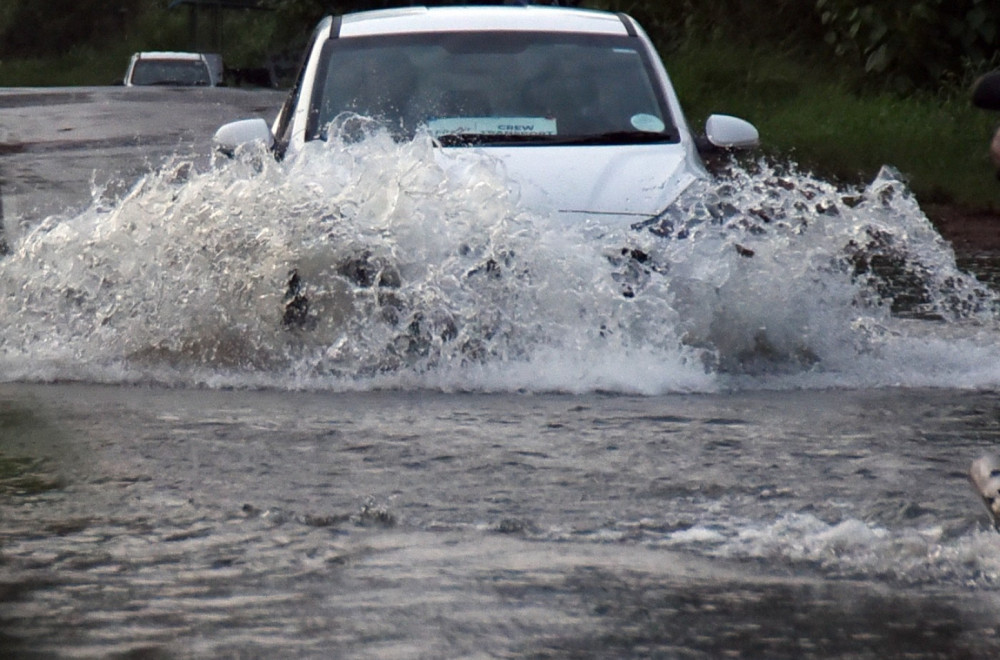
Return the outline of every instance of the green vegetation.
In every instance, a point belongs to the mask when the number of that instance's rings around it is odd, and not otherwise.
[[[1000,115],[970,107],[969,88],[974,78],[998,64],[993,48],[1000,26],[1000,6],[990,0],[673,0],[592,0],[582,5],[628,12],[641,21],[662,52],[693,127],[698,131],[708,113],[723,112],[742,116],[759,126],[768,157],[794,160],[803,169],[850,184],[868,182],[883,164],[891,164],[906,175],[921,201],[951,203],[986,209],[996,208],[1000,189],[987,155],[988,144]],[[109,84],[122,77],[129,55],[136,50],[181,49],[221,50],[229,67],[259,67],[269,54],[297,52],[318,17],[325,13],[396,4],[376,1],[258,0],[267,11],[222,11],[221,26],[203,18],[197,33],[190,32],[189,6],[168,10],[169,0],[47,0],[5,0],[0,6],[0,86]]]
[[[969,98],[974,79],[998,65],[994,45],[1000,25],[1000,6],[988,0],[811,0],[607,0],[593,4],[631,13],[643,23],[663,55],[693,128],[698,131],[709,113],[722,112],[747,118],[759,128],[766,153],[773,158],[795,161],[802,169],[849,184],[867,183],[885,163],[903,172],[920,201],[993,210],[1000,201],[1000,186],[988,157],[988,144],[1000,120],[1000,114],[973,108]]]
[[[855,92],[842,80],[806,60],[736,44],[720,42],[695,46],[689,45],[664,57],[694,130],[700,130],[705,118],[714,111],[745,117],[759,127],[766,153],[776,158],[793,160],[803,169],[850,184],[869,182],[883,164],[892,165],[904,173],[921,202],[955,203],[976,208],[993,208],[1000,199],[1000,187],[988,157],[988,145],[1000,115],[973,108],[964,90],[910,93],[905,98],[887,91]]]
[[[186,0],[201,5],[183,4],[172,7],[173,0],[54,0],[4,0],[0,5],[0,86],[102,85],[122,78],[131,53],[144,50],[190,50],[222,53],[227,66],[240,68],[261,67],[269,56],[290,52],[296,54],[311,32],[313,25],[323,15],[388,4],[384,2],[328,2],[324,0],[240,0],[234,3],[254,8],[215,9],[212,0]]]
[[[62,55],[17,59],[8,59],[0,60],[0,87],[47,86],[104,85],[116,84],[121,82],[132,51],[125,48],[112,48],[101,50],[89,47],[78,47]]]

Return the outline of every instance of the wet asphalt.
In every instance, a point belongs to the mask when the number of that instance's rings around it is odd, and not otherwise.
[[[253,117],[274,118],[287,92],[279,90],[220,88],[169,88],[69,87],[65,88],[0,88],[0,251],[5,251],[22,233],[48,216],[71,214],[90,203],[95,194],[112,197],[123,193],[143,174],[159,166],[174,154],[207,162],[211,153],[211,138],[217,128],[226,122]]]

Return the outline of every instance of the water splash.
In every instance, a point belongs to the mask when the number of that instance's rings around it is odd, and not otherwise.
[[[789,513],[769,523],[741,521],[730,528],[700,525],[668,534],[653,543],[674,549],[691,549],[706,556],[796,565],[817,570],[826,575],[854,579],[875,579],[907,584],[937,584],[952,582],[977,588],[992,589],[1000,582],[1000,563],[997,552],[1000,542],[994,530],[981,529],[955,534],[939,526],[893,530],[857,519],[848,519],[831,524],[809,514]]]
[[[428,137],[401,144],[374,130],[360,142],[333,134],[288,164],[251,150],[204,171],[179,160],[145,177],[113,205],[102,194],[79,216],[49,218],[20,240],[0,263],[0,378],[7,380],[81,379],[90,381],[291,388],[429,387],[447,389],[660,392],[730,388],[912,385],[989,387],[1000,383],[1000,369],[990,364],[997,337],[998,299],[989,289],[956,267],[952,249],[935,231],[896,173],[886,169],[864,190],[845,190],[802,173],[760,164],[693,187],[664,215],[634,227],[585,223],[571,228],[520,205],[500,163],[487,158],[443,159]]]

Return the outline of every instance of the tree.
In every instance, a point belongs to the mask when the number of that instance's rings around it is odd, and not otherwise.
[[[851,61],[871,78],[885,82],[902,91],[917,87],[933,87],[954,78],[962,79],[981,70],[994,60],[995,42],[1000,24],[1000,13],[992,0],[885,0],[878,2],[860,2],[856,0],[816,0],[816,9],[825,28],[825,40],[833,48],[836,55]]]
[[[5,0],[6,7],[2,16],[5,20],[0,27],[0,57],[39,57],[63,52],[75,45],[124,34],[126,24],[153,3],[149,0],[117,0],[113,3],[102,0],[48,0],[44,3],[33,0]]]

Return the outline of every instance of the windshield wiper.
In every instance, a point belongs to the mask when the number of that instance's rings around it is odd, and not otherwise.
[[[140,84],[143,86],[207,86],[210,84],[205,81],[191,81],[172,79],[162,79]]]
[[[664,132],[632,131],[612,131],[598,134],[571,136],[547,136],[551,139],[546,143],[561,145],[601,145],[634,144],[671,142],[678,142],[678,136],[672,133]]]
[[[473,133],[459,133],[455,134],[445,134],[434,137],[441,146],[468,146],[490,144],[519,145],[543,143],[553,136],[543,135],[494,134]]]
[[[548,145],[552,146],[575,145],[617,145],[674,142],[679,140],[675,134],[664,132],[655,133],[643,131],[613,131],[599,134],[562,136],[556,135],[481,134],[475,133],[449,134],[437,136],[436,140],[443,146],[465,146],[499,144],[511,146],[532,145]]]

